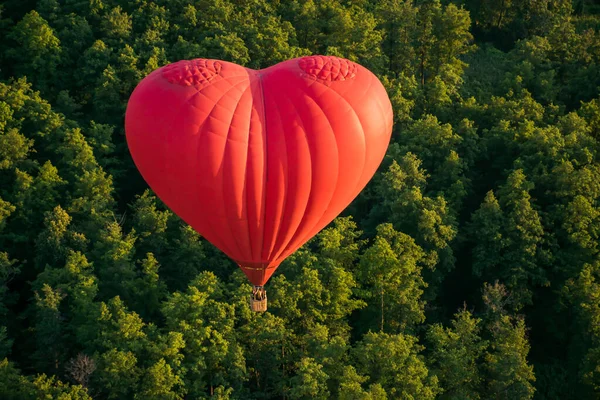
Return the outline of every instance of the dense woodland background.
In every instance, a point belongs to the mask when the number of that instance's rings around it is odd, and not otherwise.
[[[600,399],[600,6],[591,0],[458,0],[454,1],[350,0],[160,0],[3,0],[0,6],[0,399],[356,399]],[[269,312],[252,314],[246,301],[251,287],[235,265],[171,213],[150,192],[133,165],[124,140],[123,120],[126,101],[137,82],[152,70],[175,60],[203,57],[228,60],[257,69],[287,59],[312,53],[344,56],[373,70],[385,84],[394,105],[395,127],[389,153],[373,181],[345,213],[288,260],[268,284]]]

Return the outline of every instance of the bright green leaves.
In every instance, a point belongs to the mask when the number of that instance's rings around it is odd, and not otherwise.
[[[23,161],[26,159],[33,145],[33,140],[29,139],[22,135],[15,129],[10,129],[8,132],[0,134],[0,170],[12,168],[19,165]]]
[[[356,346],[353,350],[353,354],[356,359],[358,372],[370,378],[368,382],[379,383],[392,398],[421,399],[434,399],[439,392],[438,379],[429,375],[427,368],[419,353],[424,348],[417,344],[417,340],[414,336],[400,334],[394,335],[383,333],[368,333]]]
[[[407,235],[394,230],[390,223],[378,226],[378,234],[371,245],[362,256],[360,264],[361,270],[360,280],[369,286],[362,288],[370,306],[364,313],[376,316],[379,321],[373,327],[377,326],[381,331],[390,330],[395,332],[410,329],[424,320],[424,302],[420,299],[425,283],[421,275],[421,263],[425,255],[421,248]],[[390,317],[386,323],[386,314]]]
[[[170,211],[162,211],[157,209],[156,197],[152,196],[148,189],[142,195],[137,197],[131,208],[133,212],[133,226],[138,235],[141,246],[139,247],[141,251],[153,251],[161,254],[165,249],[166,243],[165,233],[167,229],[167,224],[168,220],[172,214]]]
[[[382,43],[388,60],[387,67],[394,76],[413,76],[420,85],[420,102],[423,109],[433,110],[442,104],[451,102],[451,97],[455,97],[462,82],[461,76],[467,65],[460,57],[472,50],[471,42],[473,38],[469,30],[471,21],[468,13],[452,4],[443,7],[439,1],[425,1],[416,6],[407,1],[385,1],[380,3],[377,10],[384,29],[385,36]]]
[[[358,230],[356,222],[350,217],[338,217],[333,222],[333,226],[322,231],[318,236],[317,240],[319,244],[321,256],[332,260],[338,266],[348,270],[352,269],[355,262],[359,256],[359,252],[366,242],[360,239],[362,232]]]
[[[100,27],[103,33],[109,38],[118,40],[119,39],[125,39],[130,35],[132,27],[132,21],[127,12],[123,11],[121,7],[117,6],[118,7],[111,8],[109,12],[105,14],[101,21]]]
[[[99,238],[94,244],[93,254],[96,261],[95,265],[101,282],[100,290],[104,298],[110,298],[121,293],[128,293],[124,289],[129,285],[136,276],[133,257],[134,255],[134,245],[136,238],[133,231],[124,235],[119,223],[113,222],[105,226],[100,232]]]
[[[166,363],[165,359],[161,358],[160,360],[147,369],[141,384],[140,391],[136,394],[136,398],[145,399],[171,399],[176,400],[184,398],[181,392],[181,387],[183,386],[183,382],[180,376],[174,373],[170,365]]]
[[[427,341],[432,352],[428,360],[431,366],[431,372],[437,376],[444,391],[440,398],[445,399],[479,399],[482,381],[480,362],[488,344],[481,337],[481,320],[472,316],[470,312],[464,310],[457,313],[452,321],[452,327],[446,328],[438,324],[431,326],[427,333]]]
[[[397,163],[395,159],[383,175],[375,191],[377,198],[382,199],[371,211],[371,221],[389,220],[395,228],[410,235],[425,252],[426,257],[424,261],[425,265],[432,269],[439,268],[441,273],[452,268],[454,261],[450,243],[456,237],[456,230],[455,223],[445,200],[442,196],[431,197],[424,195],[427,176],[421,167],[421,162],[413,153],[407,153]],[[385,218],[389,214],[392,218]],[[436,277],[432,282],[440,279]]]
[[[323,370],[322,365],[318,364],[313,358],[302,358],[299,363],[296,375],[291,379],[290,399],[302,399],[306,398],[317,399],[326,399],[330,398],[330,394],[327,388],[326,382],[329,377]]]
[[[386,392],[380,384],[371,384],[368,391],[363,389],[363,385],[369,378],[362,376],[357,373],[355,368],[351,366],[347,366],[344,370],[343,374],[340,380],[340,394],[339,396],[340,400],[387,400],[388,398]]]
[[[79,385],[72,385],[65,383],[53,376],[49,377],[45,374],[41,374],[34,377],[27,377],[19,374],[19,371],[6,359],[0,361],[0,385],[3,390],[3,395],[10,399],[21,400],[25,400],[35,398],[40,398],[68,400],[92,400],[86,389]]]
[[[241,65],[247,65],[250,61],[250,52],[243,40],[236,32],[205,38],[200,45],[201,47],[197,49],[193,49],[193,45],[188,44],[190,50],[186,50],[189,54],[188,58],[196,58],[197,55],[202,54],[210,54],[213,58],[229,61]]]
[[[107,394],[107,398],[112,399],[116,399],[128,396],[135,392],[139,378],[141,372],[137,366],[137,360],[134,354],[128,351],[121,351],[112,349],[100,356],[98,364],[98,372],[95,378],[98,386],[102,388]]]
[[[21,21],[15,26],[9,36],[10,39],[16,42],[15,48],[9,50],[7,55],[10,59],[14,60],[18,68],[15,75],[22,76],[26,76],[42,88],[46,89],[51,85],[57,74],[59,64],[61,60],[61,44],[54,31],[42,17],[35,11],[31,11],[25,15]]]
[[[222,301],[222,285],[213,273],[202,273],[190,285],[185,293],[176,292],[163,304],[163,313],[166,317],[167,325],[171,331],[180,333],[185,343],[185,347],[182,352],[183,356],[182,366],[186,371],[185,385],[190,395],[197,396],[202,395],[207,389],[212,393],[218,386],[239,388],[246,375],[246,367],[245,358],[240,347],[235,341],[234,322],[234,307]]]

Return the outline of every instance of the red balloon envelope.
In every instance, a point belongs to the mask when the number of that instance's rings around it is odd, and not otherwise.
[[[238,264],[254,285],[263,285],[283,260],[333,220],[359,193],[372,177],[384,157],[392,131],[392,108],[385,89],[375,75],[360,65],[341,58],[325,56],[309,56],[290,60],[262,70],[252,70],[229,62],[203,59],[176,62],[158,69],[141,81],[129,99],[125,121],[127,140],[134,162],[148,184],[170,209]]]

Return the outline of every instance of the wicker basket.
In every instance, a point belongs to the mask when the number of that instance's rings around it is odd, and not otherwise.
[[[257,300],[250,296],[250,302],[251,310],[255,312],[265,312],[267,309],[267,299],[265,295],[265,298],[261,300]]]

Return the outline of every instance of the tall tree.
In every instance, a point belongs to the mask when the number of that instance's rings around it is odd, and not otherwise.
[[[414,336],[400,334],[392,335],[385,333],[371,333],[365,335],[363,339],[357,344],[353,351],[359,373],[369,377],[368,382],[380,384],[390,396],[402,398],[409,398],[434,399],[439,392],[438,379],[430,375],[426,366],[419,354],[423,347],[417,344],[417,340]]]
[[[365,295],[371,306],[365,311],[366,315],[376,316],[377,323],[371,322],[373,328],[377,327],[381,332],[388,331],[395,332],[408,330],[424,320],[424,302],[420,299],[425,284],[420,274],[421,270],[420,263],[424,257],[424,253],[409,236],[394,230],[390,223],[378,226],[378,235],[374,240],[373,245],[366,250],[361,258],[361,280],[370,285],[365,289]],[[389,318],[386,322],[386,314]]]
[[[444,399],[481,399],[483,381],[481,369],[481,362],[488,343],[481,336],[481,319],[474,317],[468,310],[462,310],[455,314],[451,328],[444,328],[441,324],[436,324],[430,327],[427,333],[427,338],[430,346],[431,355],[427,358],[431,365],[431,370],[438,378],[443,392],[439,398]]]
[[[15,65],[14,72],[15,75],[27,76],[39,89],[48,90],[55,82],[61,60],[62,54],[61,44],[54,31],[42,17],[34,10],[32,10],[24,16],[22,20],[15,26],[8,38],[16,42],[16,46],[8,51],[7,56],[14,61]]]
[[[547,251],[544,247],[544,230],[540,216],[532,204],[529,191],[534,187],[526,178],[522,170],[515,170],[509,176],[506,183],[498,190],[499,201],[495,197],[492,191],[488,193],[481,207],[473,214],[471,229],[476,244],[473,250],[474,260],[473,271],[487,281],[501,280],[513,294],[516,306],[521,307],[532,302],[532,289],[537,286],[548,284],[545,266],[548,261]]]

